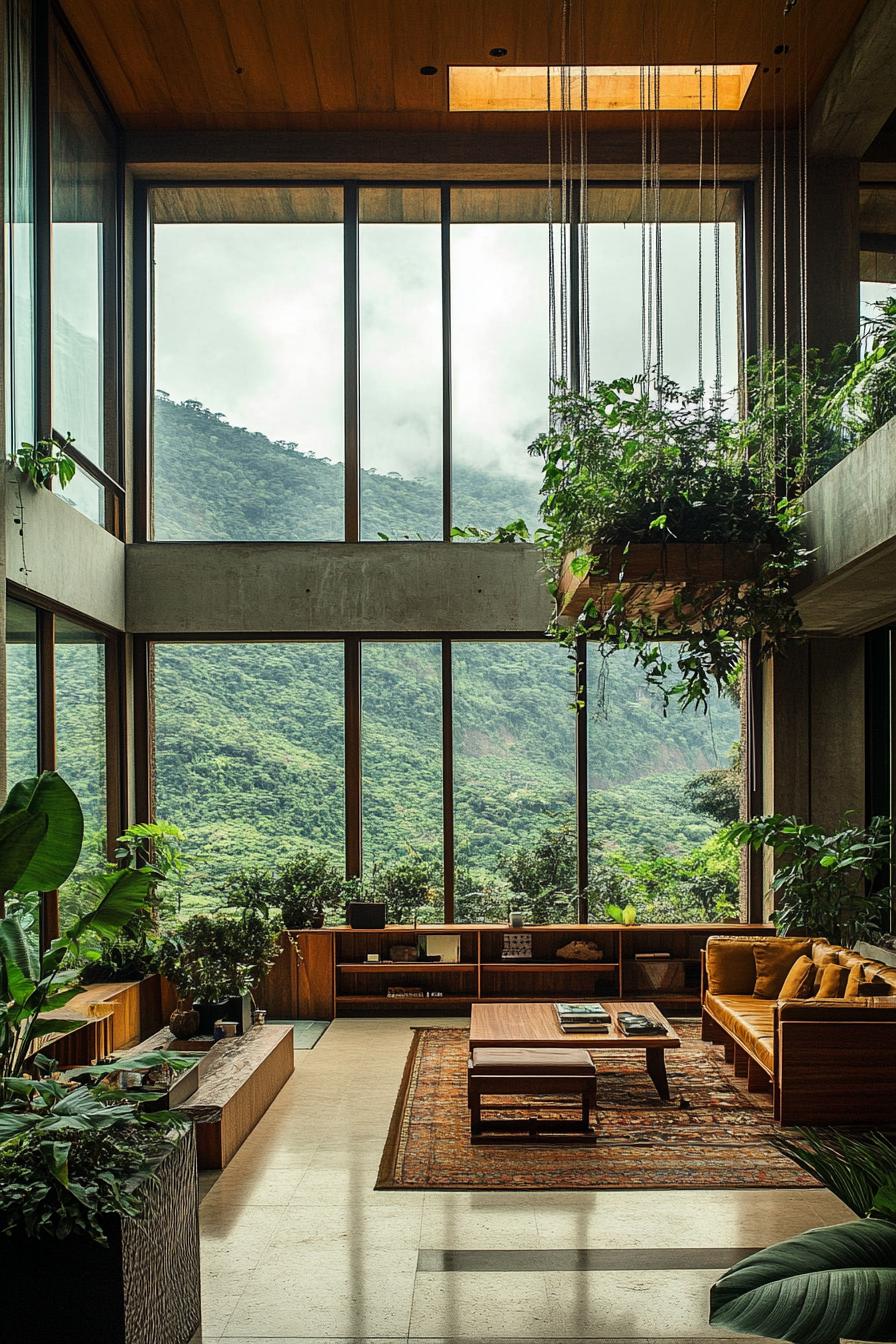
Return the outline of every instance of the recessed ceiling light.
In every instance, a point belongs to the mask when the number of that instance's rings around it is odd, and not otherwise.
[[[453,66],[449,68],[449,110],[461,112],[542,111],[547,109],[547,66]],[[714,74],[712,65],[660,65],[658,107],[663,110],[717,109],[726,111],[739,109],[756,69],[756,64],[717,66]],[[644,67],[648,78],[643,79],[641,66],[591,66],[587,68],[587,105],[590,110],[611,111],[640,110],[645,95],[648,106],[654,106],[654,67]],[[581,105],[581,68],[569,67],[569,105],[576,109]],[[561,67],[554,65],[551,69],[551,107],[561,107]]]
[[[495,47],[490,50],[489,55],[496,58],[502,58],[508,54],[507,49],[503,47]]]
[[[427,76],[431,76],[437,74],[437,67],[433,65],[425,65],[420,68],[420,74]]]

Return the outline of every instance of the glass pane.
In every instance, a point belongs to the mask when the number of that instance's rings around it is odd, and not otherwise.
[[[185,910],[220,901],[222,875],[247,866],[271,867],[306,843],[326,852],[342,869],[344,850],[344,760],[343,653],[341,644],[252,643],[248,644],[159,644],[155,646],[155,778],[157,815],[180,826],[198,866],[186,885]]]
[[[154,536],[161,540],[341,540],[344,534],[343,240],[341,188],[298,188],[285,190],[197,189],[154,192]]]
[[[459,921],[506,920],[508,906],[525,911],[528,920],[566,922],[575,919],[575,748],[574,683],[570,660],[558,645],[546,642],[464,642],[452,645],[456,870],[455,916]]]
[[[63,36],[55,34],[51,95],[52,123],[52,320],[53,430],[71,437],[82,455],[115,474],[114,387],[115,346],[114,293],[116,262],[116,156],[114,140],[91,87]],[[64,497],[97,521],[102,520],[103,494],[79,473]]]
[[[640,224],[596,223],[589,225],[590,370],[592,378],[608,380],[640,374],[642,367],[642,230]],[[698,277],[702,270],[703,344],[702,377],[708,394],[712,391],[716,374],[714,225],[694,222],[669,222],[662,225],[663,365],[665,374],[688,390],[698,385],[700,378],[698,330]],[[723,395],[728,398],[738,383],[738,268],[736,223],[725,221],[719,225],[720,260],[719,277]],[[656,364],[656,319],[651,340],[650,362]]]
[[[7,54],[6,108],[7,157],[6,196],[7,275],[10,293],[7,305],[6,373],[8,393],[9,448],[34,440],[35,383],[34,358],[35,323],[34,294],[33,143],[31,46],[31,13],[29,4],[17,3],[11,6],[8,19],[9,47]]]
[[[548,242],[544,190],[524,188],[458,188],[451,193],[451,329],[453,461],[453,524],[492,528],[522,516],[531,530],[537,521],[540,475],[538,463],[527,454],[527,447],[546,426],[549,383]]]
[[[739,706],[726,696],[716,698],[706,715],[672,707],[664,717],[661,696],[646,686],[643,672],[634,666],[632,657],[618,651],[604,661],[597,648],[589,647],[587,680],[588,724],[589,905],[592,918],[606,918],[605,904],[635,904],[639,923],[720,920],[739,915],[739,851],[718,840],[720,828],[739,814],[740,781],[739,748],[741,727]]]
[[[442,341],[440,192],[434,189],[364,188],[359,195],[361,522],[361,540],[375,540],[383,533],[391,539],[440,539],[442,535]]]
[[[105,861],[107,833],[105,641],[102,636],[62,618],[57,618],[55,654],[57,742],[57,769],[78,795],[84,815],[84,841],[79,863],[72,877],[60,891],[60,924],[63,929],[95,901],[95,897],[85,892],[78,879],[102,869]]]
[[[388,869],[406,877],[407,901],[400,911],[390,910],[390,920],[397,923],[412,918],[416,909],[422,922],[442,919],[442,771],[441,652],[439,644],[364,642],[362,646],[362,779],[364,872],[375,888]],[[414,894],[414,884],[419,884],[419,895]]]
[[[20,780],[34,776],[38,771],[38,748],[39,714],[37,613],[32,607],[9,599],[6,608],[6,715],[7,737],[7,788]]]

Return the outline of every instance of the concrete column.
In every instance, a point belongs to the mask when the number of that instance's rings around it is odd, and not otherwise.
[[[857,159],[809,159],[807,167],[808,180],[806,226],[807,232],[807,317],[809,346],[828,353],[838,342],[851,343],[857,338],[859,326],[859,164]]]

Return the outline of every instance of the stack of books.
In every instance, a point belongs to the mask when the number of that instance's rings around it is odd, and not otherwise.
[[[601,1003],[569,1003],[559,1002],[554,1004],[560,1028],[565,1033],[599,1034],[608,1032],[611,1025],[611,1016]]]

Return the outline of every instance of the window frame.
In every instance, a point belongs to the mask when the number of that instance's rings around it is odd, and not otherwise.
[[[10,582],[7,586],[7,598],[35,610],[37,631],[37,674],[36,678],[38,739],[36,752],[38,773],[55,770],[57,765],[56,620],[61,618],[101,638],[104,642],[106,823],[106,855],[111,860],[114,856],[117,838],[125,827],[128,814],[127,732],[127,693],[124,675],[124,635],[85,616],[81,613],[42,598],[30,590]],[[40,937],[43,950],[59,932],[58,892],[43,893],[41,905]]]
[[[344,803],[345,873],[348,878],[363,876],[362,715],[362,664],[364,643],[424,643],[441,647],[441,691],[442,845],[444,922],[451,925],[455,917],[454,698],[452,651],[454,643],[552,643],[543,631],[510,633],[477,631],[390,632],[355,634],[326,632],[266,633],[164,633],[136,638],[134,655],[136,695],[135,720],[138,813],[151,819],[155,816],[155,783],[153,777],[155,714],[152,651],[156,644],[326,643],[343,645],[344,689]],[[577,866],[578,924],[588,923],[586,892],[589,876],[588,712],[587,639],[578,639],[575,652],[576,721],[573,737]],[[753,918],[753,897],[741,881],[741,923]]]
[[[115,152],[114,212],[110,221],[113,235],[108,249],[104,248],[102,284],[103,360],[101,395],[103,408],[102,465],[94,462],[74,444],[65,449],[80,471],[103,491],[103,527],[117,537],[124,538],[126,505],[124,444],[122,430],[124,316],[123,312],[124,166],[122,127],[76,36],[56,0],[34,6],[32,37],[34,104],[34,240],[35,344],[35,436],[62,444],[66,441],[54,423],[52,363],[53,322],[52,239],[53,217],[53,140],[52,69],[58,42],[66,44],[73,63],[94,100],[96,115],[105,121],[104,131]]]
[[[508,190],[546,190],[543,179],[388,178],[366,177],[240,179],[223,177],[144,177],[134,183],[134,498],[134,536],[136,541],[155,541],[152,534],[154,369],[154,271],[152,199],[153,190],[246,189],[247,184],[260,189],[343,188],[344,330],[344,463],[343,536],[328,539],[332,542],[361,543],[360,304],[360,235],[359,198],[363,188],[440,191],[442,366],[442,543],[451,543],[453,525],[452,323],[451,300],[451,192],[456,189]],[[739,192],[740,206],[735,220],[736,316],[738,347],[741,361],[755,350],[754,258],[755,214],[750,180],[725,182],[726,189]],[[569,229],[570,274],[577,274],[578,237],[581,185],[573,183]],[[569,324],[570,357],[573,380],[579,379],[578,289],[573,283]],[[590,181],[589,190],[632,189],[632,180]],[[667,183],[675,191],[698,190],[696,178]]]

